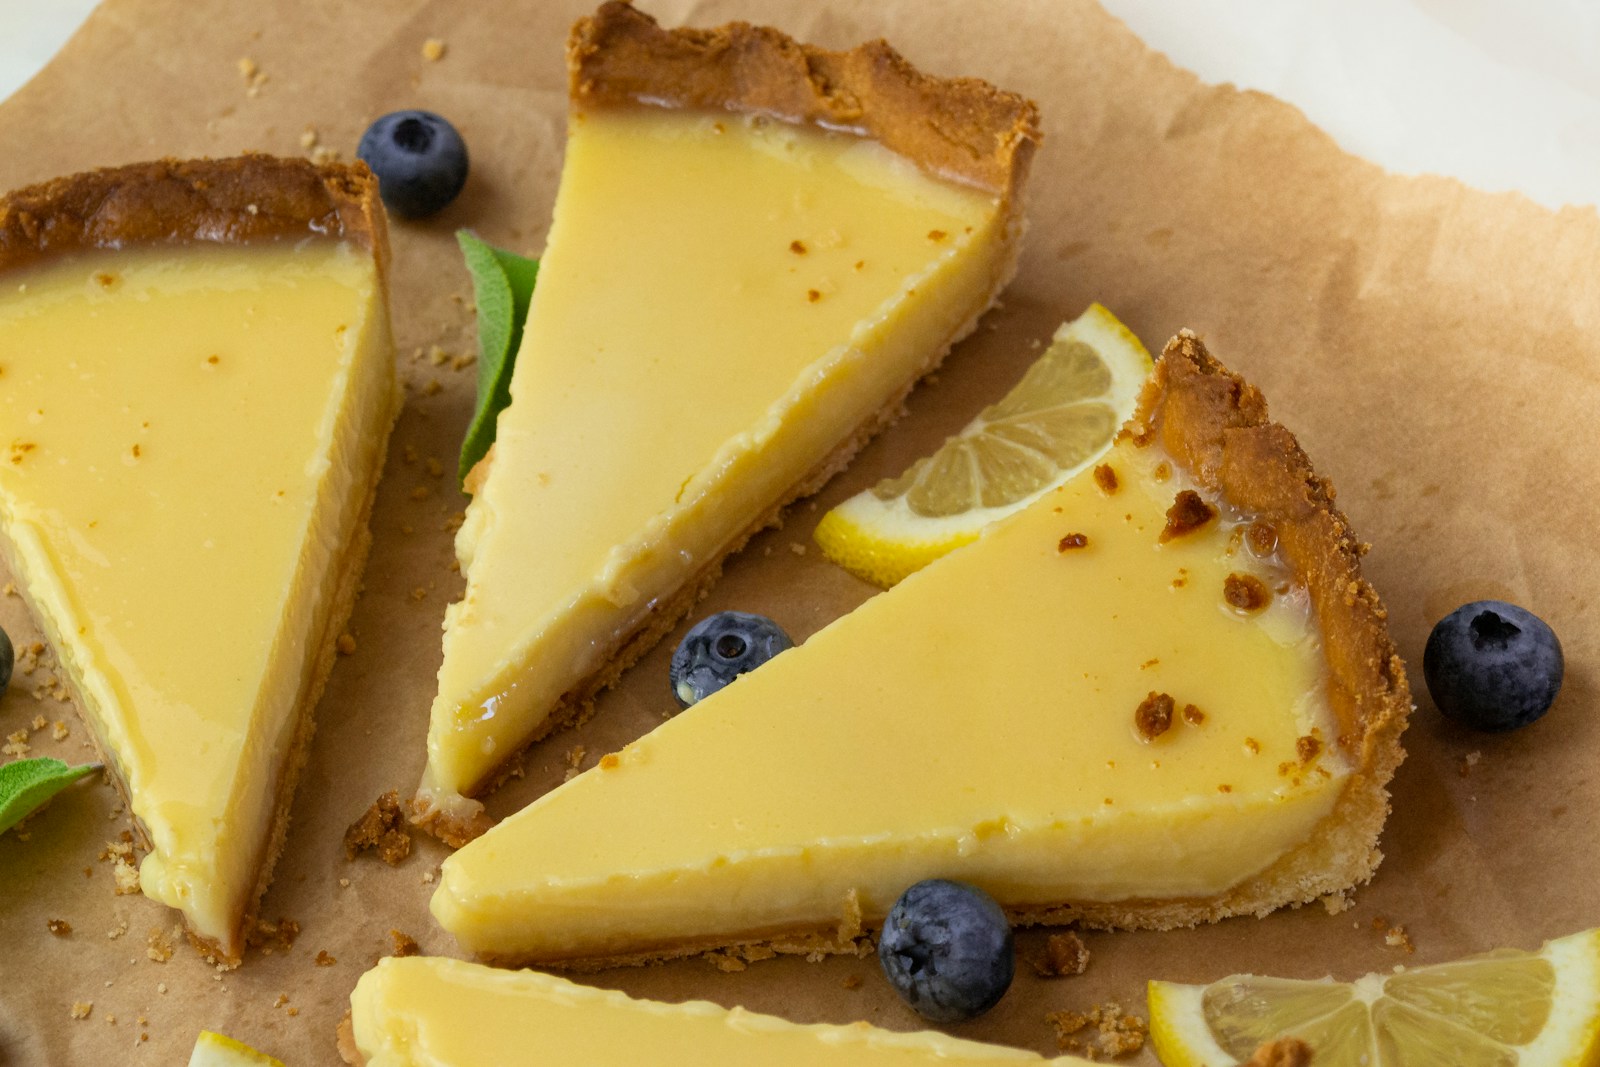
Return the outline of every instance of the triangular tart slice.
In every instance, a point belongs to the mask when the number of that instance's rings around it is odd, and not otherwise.
[[[1172,928],[1304,902],[1348,889],[1371,876],[1410,699],[1379,599],[1359,572],[1360,545],[1289,430],[1268,421],[1262,394],[1221,367],[1187,331],[1168,345],[1131,421],[1101,465],[1059,489],[556,789],[446,860],[432,912],[465,949],[499,961],[643,961],[716,948],[838,950],[878,922],[908,885],[929,877],[959,878],[987,889],[1019,922],[1073,922],[1105,928]]]
[[[922,76],[880,40],[840,54],[807,47],[773,30],[738,23],[713,30],[665,30],[627,4],[609,3],[576,26],[569,47],[571,109],[563,171],[536,289],[492,454],[467,481],[475,493],[457,540],[466,592],[448,611],[417,818],[454,844],[482,830],[481,805],[470,799],[495,785],[529,743],[584,714],[597,693],[669,630],[718,574],[722,560],[796,497],[814,491],[900,410],[905,394],[988,309],[1015,268],[1024,180],[1039,134],[1033,104],[974,80]]]
[[[333,660],[369,544],[367,518],[398,403],[386,296],[387,234],[374,180],[365,168],[250,156],[228,160],[148,163],[70,177],[0,197],[0,506],[0,547],[125,798],[144,855],[138,877],[144,893],[181,911],[191,936],[222,961],[238,962],[249,917],[266,886],[283,839],[292,789],[312,730],[311,714]]]
[[[910,1067],[926,1063],[957,1067],[1020,1067],[1024,1064],[1084,1067],[1089,1061],[1075,1057],[1044,1058],[1023,1050],[965,1040],[930,1031],[899,1033],[859,1022],[848,1025],[798,1025],[770,1015],[698,1001],[670,1004],[585,986],[535,971],[510,972],[454,959],[417,957],[385,959],[360,979],[351,997],[351,1015],[340,1028],[339,1044],[345,1063],[367,1067],[526,1067],[555,1063],[584,1064],[590,1067],[670,1067],[676,1065],[755,1063],[776,1067]]]

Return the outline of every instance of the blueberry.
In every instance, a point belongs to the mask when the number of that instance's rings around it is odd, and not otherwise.
[[[787,634],[772,620],[760,615],[725,610],[710,616],[691,628],[673,654],[669,672],[671,686],[680,706],[686,708],[731,683],[735,677],[755,669],[794,644]]]
[[[1424,648],[1423,669],[1427,687],[1436,705],[1445,716],[1485,731],[1506,731],[1530,724],[1545,714],[1561,688],[1565,663],[1560,642],[1548,624],[1524,609],[1498,600],[1467,603],[1437,623]]]
[[[11,641],[3,629],[0,629],[0,695],[4,694],[9,685],[14,670],[14,649]]]
[[[469,163],[465,144],[456,129],[446,119],[427,111],[409,110],[390,113],[376,120],[361,137],[356,153],[378,177],[380,197],[392,212],[406,218],[421,218],[435,214],[455,199],[466,181]]]
[[[929,879],[911,886],[892,907],[879,938],[878,955],[883,971],[900,996],[923,1017],[940,1022],[955,1022],[973,1018],[994,1007],[1012,983],[1015,963],[1012,931],[1004,911],[983,891],[962,882]]]

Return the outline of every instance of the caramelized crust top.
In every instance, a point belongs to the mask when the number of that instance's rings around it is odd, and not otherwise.
[[[571,98],[575,107],[638,103],[764,114],[787,120],[856,131],[910,159],[929,172],[1011,198],[1020,189],[1041,134],[1036,104],[972,78],[937,78],[920,73],[882,39],[841,53],[805,45],[774,29],[737,22],[713,29],[662,29],[652,18],[620,0],[611,0],[574,26],[568,48]]]
[[[169,159],[89,171],[17,190],[0,197],[0,271],[23,267],[53,255],[100,248],[118,248],[136,244],[237,243],[318,235],[349,240],[374,250],[382,270],[386,270],[388,249],[384,217],[378,205],[376,180],[364,164],[314,164],[306,160],[249,154],[235,158],[182,161]]]

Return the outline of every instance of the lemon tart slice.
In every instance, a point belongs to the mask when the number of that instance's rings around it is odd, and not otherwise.
[[[368,542],[367,517],[397,405],[386,297],[386,236],[373,178],[360,168],[249,156],[232,160],[157,163],[91,172],[0,198],[0,524],[0,549],[59,662],[133,817],[144,856],[138,874],[144,893],[181,911],[193,938],[223,961],[238,962],[247,921],[267,884],[284,833],[292,787],[312,729],[311,715],[351,606]]]
[[[748,1063],[853,1067],[905,1067],[926,1063],[983,1065],[1088,1064],[1077,1057],[1044,1058],[1030,1052],[954,1038],[935,1032],[892,1032],[860,1022],[849,1025],[798,1025],[775,1017],[699,1001],[673,1004],[631,998],[622,993],[582,986],[558,977],[531,971],[510,972],[452,959],[414,957],[385,959],[361,978],[351,996],[351,1017],[341,1029],[340,1046],[346,1062],[371,1067],[495,1067],[557,1063],[624,1067]]]
[[[1020,922],[1075,922],[1098,927],[1171,928],[1313,900],[1365,881],[1372,873],[1410,696],[1378,599],[1359,573],[1359,544],[1289,431],[1268,421],[1262,395],[1217,364],[1187,332],[1168,344],[1132,418],[1102,462],[916,574],[512,816],[446,860],[431,910],[465,949],[499,961],[636,962],[713,948],[844,951],[916,880],[954,877],[983,887]]]
[[[466,592],[448,611],[417,820],[455,844],[482,830],[481,805],[469,798],[492,787],[526,745],[586,712],[594,696],[673,625],[717,574],[722,560],[796,497],[814,490],[899,411],[906,392],[987,309],[1015,268],[1023,180],[1038,136],[1033,105],[976,81],[926,78],[880,41],[843,54],[820,51],[751,25],[667,32],[626,4],[610,3],[576,26],[569,47],[571,106],[565,162],[546,249],[493,452],[467,481],[475,495],[457,539]]]

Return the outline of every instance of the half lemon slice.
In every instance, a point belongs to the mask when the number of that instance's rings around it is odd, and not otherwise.
[[[1600,928],[1551,941],[1538,952],[1500,950],[1453,962],[1387,974],[1370,974],[1352,983],[1235,975],[1206,986],[1150,982],[1148,994],[1151,1040],[1165,1067],[1230,1067],[1245,1061],[1260,1044],[1282,1037],[1296,1036],[1312,1047],[1315,1067],[1404,1067],[1445,1064],[1462,1067],[1581,1067],[1600,1058]]]
[[[850,498],[825,515],[813,535],[827,557],[860,578],[886,588],[953,549],[973,541],[987,524],[1016,512],[1096,462],[1109,447],[1118,429],[1131,415],[1153,360],[1142,344],[1111,312],[1096,302],[1077,319],[1060,327],[1046,350],[1005,398],[983,410],[965,429],[902,473]]]

